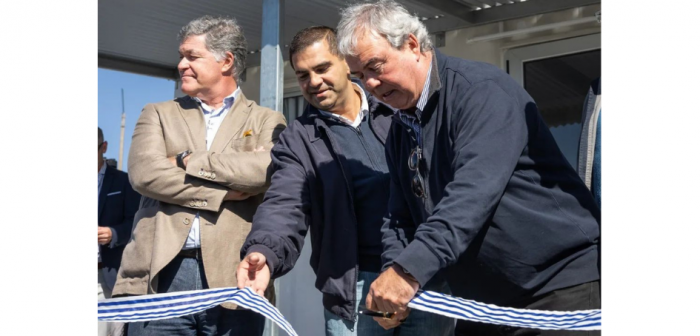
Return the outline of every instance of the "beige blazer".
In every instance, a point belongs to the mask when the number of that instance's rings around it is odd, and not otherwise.
[[[259,106],[240,93],[218,130],[209,151],[206,147],[206,132],[203,114],[197,102],[188,96],[170,101],[147,105],[143,110],[134,130],[128,162],[129,177],[133,188],[144,196],[134,220],[134,229],[131,240],[125,249],[112,296],[151,294],[157,292],[158,274],[178,253],[184,245],[196,213],[200,213],[200,233],[202,256],[207,281],[210,288],[237,286],[236,269],[240,261],[240,249],[250,229],[253,216],[270,182],[269,166],[271,161],[269,149],[278,141],[279,135],[286,127],[286,121],[281,113]],[[186,150],[192,151],[186,171],[173,165],[168,158]],[[222,201],[228,189],[247,192],[255,195],[243,201]],[[253,152],[262,145],[267,151]],[[225,308],[236,308],[231,303]]]

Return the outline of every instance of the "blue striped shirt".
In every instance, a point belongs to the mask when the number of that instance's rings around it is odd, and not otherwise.
[[[402,122],[413,129],[416,135],[416,140],[418,141],[418,145],[422,148],[422,139],[420,123],[421,114],[427,103],[429,96],[430,79],[432,70],[432,59],[431,61],[422,92],[420,96],[416,106],[415,115],[406,112],[402,110],[400,110],[397,112]]]

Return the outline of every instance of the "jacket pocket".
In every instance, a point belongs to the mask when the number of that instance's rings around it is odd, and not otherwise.
[[[236,139],[231,142],[231,149],[235,151],[254,151],[258,144],[259,136],[257,135],[252,135],[242,138]]]

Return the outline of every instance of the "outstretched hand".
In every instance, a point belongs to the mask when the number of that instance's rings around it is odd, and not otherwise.
[[[264,255],[257,252],[253,252],[245,257],[240,263],[237,270],[238,289],[242,289],[246,287],[251,287],[257,293],[263,296],[270,280],[270,270],[266,263],[266,259]]]

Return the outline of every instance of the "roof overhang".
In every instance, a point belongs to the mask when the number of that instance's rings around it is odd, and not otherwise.
[[[262,23],[262,1],[238,0],[183,0],[176,2],[161,0],[138,1],[134,0],[98,0],[98,67],[177,80],[178,45],[177,36],[179,29],[193,19],[205,15],[221,15],[235,18],[242,27],[248,42],[249,53],[247,67],[258,66],[260,62]],[[401,0],[403,6],[422,19],[431,33],[453,30],[600,3],[600,0],[431,0]],[[285,2],[284,33],[284,43],[288,44],[296,32],[311,25],[336,26],[339,19],[339,11],[349,2],[341,0],[289,0]]]

